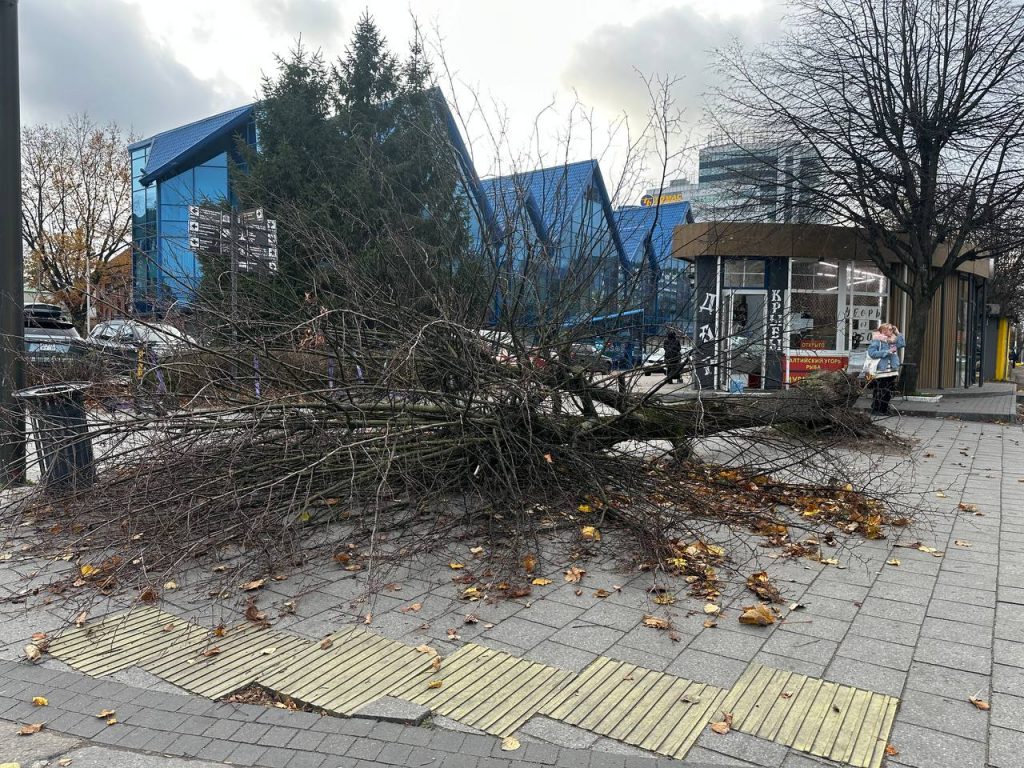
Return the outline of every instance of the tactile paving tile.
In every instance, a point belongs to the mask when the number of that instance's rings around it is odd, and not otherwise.
[[[899,701],[893,697],[755,664],[750,665],[723,701],[719,710],[733,713],[733,728],[807,753],[859,768],[876,768],[881,764]]]
[[[95,677],[104,676],[149,659],[158,657],[177,647],[190,646],[208,635],[207,629],[150,606],[141,606],[125,612],[115,614],[62,634],[50,643],[49,653],[77,670]]]
[[[726,694],[722,689],[600,656],[543,708],[541,713],[553,718],[635,746],[675,758],[684,757],[718,708]]]
[[[412,681],[397,688],[390,694],[426,706],[434,712],[474,728],[502,737],[510,734],[531,717],[574,676],[571,672],[513,656],[509,654],[474,644],[467,644],[443,661],[441,668],[426,678]],[[435,681],[441,681],[440,687],[428,687]]]
[[[356,627],[331,636],[331,644],[326,649],[318,642],[289,656],[268,669],[259,679],[262,686],[298,701],[335,714],[348,715],[373,700],[388,695],[398,686],[427,681],[434,672],[432,666],[433,657],[401,643],[382,637],[360,627]]]
[[[209,629],[197,642],[179,647],[158,657],[139,662],[141,667],[175,685],[208,698],[217,699],[262,680],[273,668],[294,658],[296,654],[310,647],[311,641],[293,635],[280,633],[254,624],[245,623],[227,629],[222,636],[216,636]]]

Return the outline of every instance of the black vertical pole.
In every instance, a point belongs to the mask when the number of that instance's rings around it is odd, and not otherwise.
[[[14,400],[13,392],[24,386],[23,352],[24,348],[23,287],[23,264],[21,222],[20,118],[18,56],[17,0],[0,0],[0,483],[6,484],[23,480],[25,466],[24,421],[19,404]]]
[[[238,374],[237,364],[238,346],[238,309],[237,305],[239,256],[238,247],[238,215],[233,208],[230,212],[230,232],[229,253],[231,262],[230,267],[231,292],[230,303],[233,348],[232,353],[232,377],[237,380]]]

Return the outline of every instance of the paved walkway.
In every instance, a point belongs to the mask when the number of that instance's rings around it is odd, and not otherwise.
[[[677,605],[663,607],[652,603],[650,575],[624,573],[612,562],[592,562],[580,586],[560,579],[566,564],[550,552],[537,571],[553,580],[526,599],[492,604],[459,602],[447,558],[406,566],[387,577],[397,588],[366,600],[364,574],[353,575],[330,565],[296,573],[259,591],[259,606],[267,611],[293,604],[274,627],[315,641],[370,612],[370,630],[407,645],[429,644],[448,657],[467,641],[573,673],[580,673],[602,656],[729,690],[756,664],[898,698],[900,703],[891,735],[891,765],[1019,768],[1024,748],[1024,448],[1019,426],[903,417],[892,422],[918,441],[916,470],[901,469],[898,491],[935,509],[896,540],[874,541],[834,552],[840,566],[763,558],[762,563],[790,601],[804,605],[779,624],[763,628],[738,624],[738,606],[752,602],[740,584],[725,595],[717,628],[705,628],[702,605],[678,594]],[[341,718],[315,718],[302,713],[229,706],[175,692],[165,682],[132,667],[100,680],[86,677],[48,656],[41,667],[19,663],[0,666],[0,720],[0,763],[46,733],[16,738],[14,723],[47,721],[50,731],[74,737],[63,749],[79,750],[74,765],[88,765],[87,749],[150,749],[157,754],[200,755],[208,760],[254,765],[437,765],[496,766],[524,760],[559,765],[653,765],[652,755],[595,732],[538,714],[514,732],[523,745],[517,752],[502,752],[497,736],[453,730],[461,725],[437,717],[427,729]],[[680,764],[802,767],[826,763],[782,745],[736,730],[722,736],[705,728]],[[25,603],[0,606],[1,657],[16,658],[30,633],[55,629],[72,609],[43,605],[27,596]],[[214,606],[202,595],[189,595],[186,575],[163,608],[210,625],[239,618],[236,606]],[[0,591],[22,595],[47,581],[40,569],[68,566],[13,558],[0,570]],[[642,616],[653,613],[672,618],[674,633],[643,627]],[[103,708],[120,709],[114,727],[94,717]],[[304,734],[325,732],[315,747],[296,750]],[[50,698],[50,707],[35,710],[29,702],[36,694]],[[970,697],[990,702],[990,712],[975,708]],[[938,552],[895,546],[917,542]],[[479,616],[476,624],[462,623],[468,610]],[[252,722],[266,731],[240,730]]]
[[[937,390],[926,393],[943,395],[938,403],[914,402],[895,395],[892,401],[892,408],[896,414],[906,416],[925,416],[945,418],[957,418],[967,421],[999,421],[1016,423],[1018,419],[1017,410],[1016,383],[995,382],[979,387]],[[870,397],[862,397],[858,404],[862,408],[870,408]]]

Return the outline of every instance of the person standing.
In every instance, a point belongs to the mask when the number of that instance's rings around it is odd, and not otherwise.
[[[667,383],[674,383],[676,379],[680,379],[681,357],[681,344],[675,332],[670,330],[667,334],[664,345]]]
[[[873,335],[867,351],[868,360],[877,361],[874,365],[873,381],[874,387],[871,411],[876,414],[885,415],[889,413],[890,402],[901,364],[900,352],[905,348],[905,339],[894,324],[883,323]]]

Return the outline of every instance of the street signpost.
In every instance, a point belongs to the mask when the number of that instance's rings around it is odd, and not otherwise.
[[[266,218],[263,208],[239,213],[196,205],[189,208],[188,232],[189,236],[189,247],[192,252],[229,257],[231,270],[246,273],[278,272],[277,232],[277,220]]]

